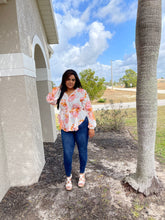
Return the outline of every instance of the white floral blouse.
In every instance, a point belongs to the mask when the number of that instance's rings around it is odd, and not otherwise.
[[[60,102],[59,108],[60,110],[58,117],[60,126],[60,130],[61,129],[68,132],[69,131],[76,131],[78,130],[78,126],[83,122],[86,116],[87,116],[89,121],[88,128],[93,130],[96,126],[96,122],[91,103],[89,97],[87,93],[84,89],[80,88],[77,88],[68,96],[65,92]],[[61,91],[59,87],[54,87],[56,88],[53,88],[52,92],[47,95],[47,102],[55,106],[60,95]]]

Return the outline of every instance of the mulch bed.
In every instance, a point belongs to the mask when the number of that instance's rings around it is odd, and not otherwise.
[[[46,163],[38,183],[34,184],[31,186],[10,188],[0,204],[0,220],[38,220],[42,219],[47,220],[61,220],[80,219],[85,220],[102,219],[106,220],[129,219],[165,219],[165,209],[163,210],[165,202],[165,193],[163,190],[161,195],[154,195],[147,198],[140,194],[137,194],[127,186],[126,188],[122,184],[122,180],[124,176],[135,170],[136,165],[137,143],[132,138],[126,130],[122,133],[108,132],[97,132],[95,137],[89,141],[88,159],[88,163],[86,171],[87,182],[83,190],[77,187],[79,164],[78,152],[76,147],[73,157],[73,189],[71,192],[67,192],[64,187],[65,175],[63,164],[63,153],[60,133],[55,143],[44,143]],[[164,168],[160,167],[159,169],[162,173]]]

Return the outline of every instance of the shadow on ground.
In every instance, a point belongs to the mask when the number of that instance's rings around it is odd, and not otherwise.
[[[77,148],[75,148],[73,159],[73,189],[71,192],[67,192],[64,187],[65,175],[63,166],[62,147],[60,134],[54,144],[44,143],[46,163],[40,178],[39,182],[31,186],[25,187],[15,187],[10,189],[0,204],[0,220],[69,220],[74,219],[89,220],[98,219],[96,220],[141,219],[154,220],[165,219],[165,210],[164,206],[165,202],[165,194],[164,190],[159,196],[154,195],[147,198],[140,194],[138,194],[125,188],[121,183],[123,177],[135,171],[136,167],[136,162],[137,144],[130,136],[128,132],[119,133],[107,132],[98,132],[94,138],[89,141],[88,162],[86,173],[87,183],[83,189],[78,188],[77,185],[79,170],[79,161]],[[161,180],[165,180],[164,168],[157,162],[157,173]]]

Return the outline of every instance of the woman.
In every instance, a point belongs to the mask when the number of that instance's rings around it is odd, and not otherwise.
[[[62,140],[63,148],[64,164],[66,176],[66,190],[72,190],[72,181],[71,183],[72,176],[71,172],[72,168],[72,158],[76,141],[79,153],[80,167],[80,172],[78,184],[79,187],[83,187],[85,184],[85,169],[87,161],[87,153],[88,137],[93,137],[95,134],[94,128],[96,127],[96,123],[91,104],[89,97],[86,91],[82,88],[81,83],[76,72],[72,69],[68,69],[63,75],[61,84],[59,88],[57,87],[53,88],[52,92],[48,94],[47,99],[48,103],[53,105],[57,104],[57,109],[61,109],[58,117],[61,131]]]

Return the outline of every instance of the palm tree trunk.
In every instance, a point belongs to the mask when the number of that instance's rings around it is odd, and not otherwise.
[[[155,167],[155,146],[157,118],[157,61],[159,53],[160,42],[161,36],[161,0],[138,0],[138,8],[136,26],[136,41],[137,63],[137,70],[138,74],[137,79],[137,94],[136,98],[137,116],[138,143],[138,147],[137,166],[136,173],[126,177],[125,181],[135,189],[140,192],[146,195],[149,195],[153,193],[157,193],[160,189],[161,184],[160,183],[156,176]]]

